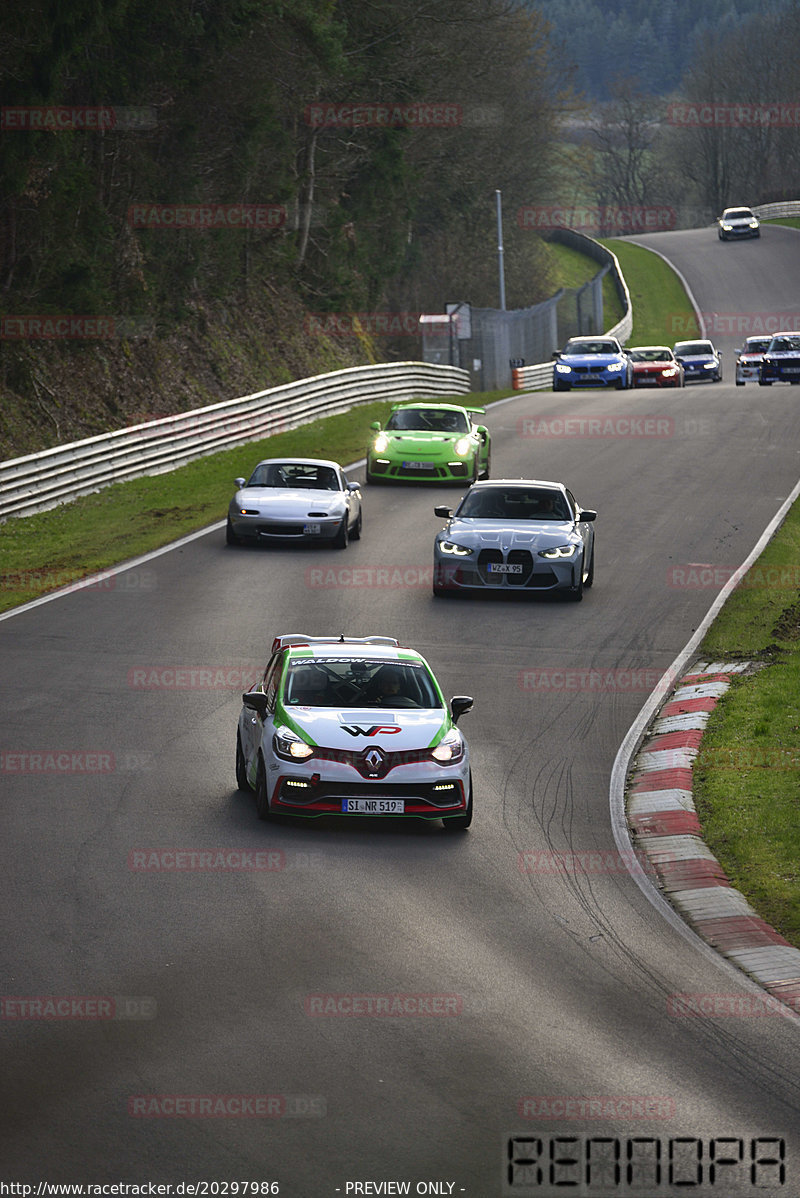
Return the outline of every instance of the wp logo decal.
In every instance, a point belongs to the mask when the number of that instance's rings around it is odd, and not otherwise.
[[[354,737],[362,736],[367,737],[373,737],[379,734],[395,734],[400,732],[401,728],[396,725],[377,725],[343,724],[341,729]]]

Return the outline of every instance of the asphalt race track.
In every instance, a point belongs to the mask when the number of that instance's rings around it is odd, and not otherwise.
[[[609,815],[609,777],[617,748],[649,692],[703,618],[728,571],[743,560],[800,475],[800,393],[787,386],[734,388],[731,351],[742,337],[716,336],[725,351],[725,381],[666,392],[528,394],[490,410],[494,474],[564,480],[582,505],[598,509],[596,583],[580,604],[549,600],[433,600],[430,585],[435,504],[459,494],[425,487],[367,487],[363,538],[347,550],[226,548],[221,527],[98,586],[2,619],[3,835],[2,1176],[13,1182],[217,1182],[227,1186],[276,1182],[285,1198],[355,1194],[554,1195],[800,1195],[800,1021],[758,1012],[747,980],[678,933],[653,908],[616,855]],[[273,634],[391,634],[424,652],[448,694],[474,694],[475,709],[461,720],[473,757],[476,815],[469,833],[381,820],[258,823],[252,798],[234,788],[234,737],[242,690],[265,663]],[[767,226],[759,242],[720,243],[713,228],[637,238],[674,257],[705,312],[748,314],[800,310],[800,233]],[[686,1016],[675,994],[742,997],[750,1014]],[[551,868],[552,853],[592,854],[578,876]],[[174,869],[174,850],[226,851],[205,869],[190,854]],[[578,1186],[566,1159],[591,1153],[592,1172]]]

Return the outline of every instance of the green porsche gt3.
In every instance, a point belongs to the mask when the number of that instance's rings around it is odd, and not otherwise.
[[[425,401],[395,404],[384,427],[378,422],[373,422],[374,437],[366,452],[366,482],[373,484],[385,481],[419,480],[434,482],[472,482],[480,477],[488,478],[490,471],[491,444],[488,428],[472,423],[471,413],[484,414],[485,409]]]

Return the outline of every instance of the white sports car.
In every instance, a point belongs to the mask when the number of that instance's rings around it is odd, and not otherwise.
[[[276,637],[262,680],[243,696],[236,743],[236,781],[241,790],[254,790],[258,816],[265,820],[278,813],[310,817],[330,814],[349,816],[402,816],[442,820],[448,829],[468,828],[472,815],[472,787],[467,743],[456,726],[459,717],[473,706],[472,697],[456,695],[448,706],[425,658],[388,637],[331,638],[293,634]]]
[[[273,458],[259,462],[248,481],[240,477],[235,480],[237,490],[229,506],[226,530],[227,544],[234,545],[247,541],[329,541],[339,548],[346,548],[350,539],[359,539],[362,527],[362,509],[360,485],[347,479],[341,467],[335,461],[299,458],[289,459]]]

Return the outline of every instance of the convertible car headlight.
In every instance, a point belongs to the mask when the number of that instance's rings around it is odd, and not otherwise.
[[[733,227],[731,224],[723,223],[721,228],[725,231],[731,231]]]
[[[381,453],[385,452],[389,445],[388,437],[383,433],[379,433],[376,437],[374,443],[374,452]]]
[[[606,368],[610,372],[620,371],[624,368],[624,363],[609,363]]]
[[[469,453],[471,446],[470,438],[466,437],[462,437],[455,443],[454,447],[455,453],[463,457]]]
[[[464,755],[464,742],[459,732],[452,728],[432,751],[432,755],[439,763],[454,764],[461,760]]]
[[[288,728],[283,728],[275,732],[273,740],[274,749],[278,756],[288,760],[300,760],[305,759],[313,755],[313,747],[309,745]]]
[[[447,540],[439,542],[439,547],[443,553],[461,556],[465,556],[473,554],[473,548],[460,545],[454,542]]]
[[[539,551],[539,556],[550,560],[557,559],[566,559],[571,557],[577,552],[578,545],[559,545],[546,550]]]
[[[558,373],[562,373],[564,374],[571,373],[571,367],[562,363],[557,363],[555,368]]]

